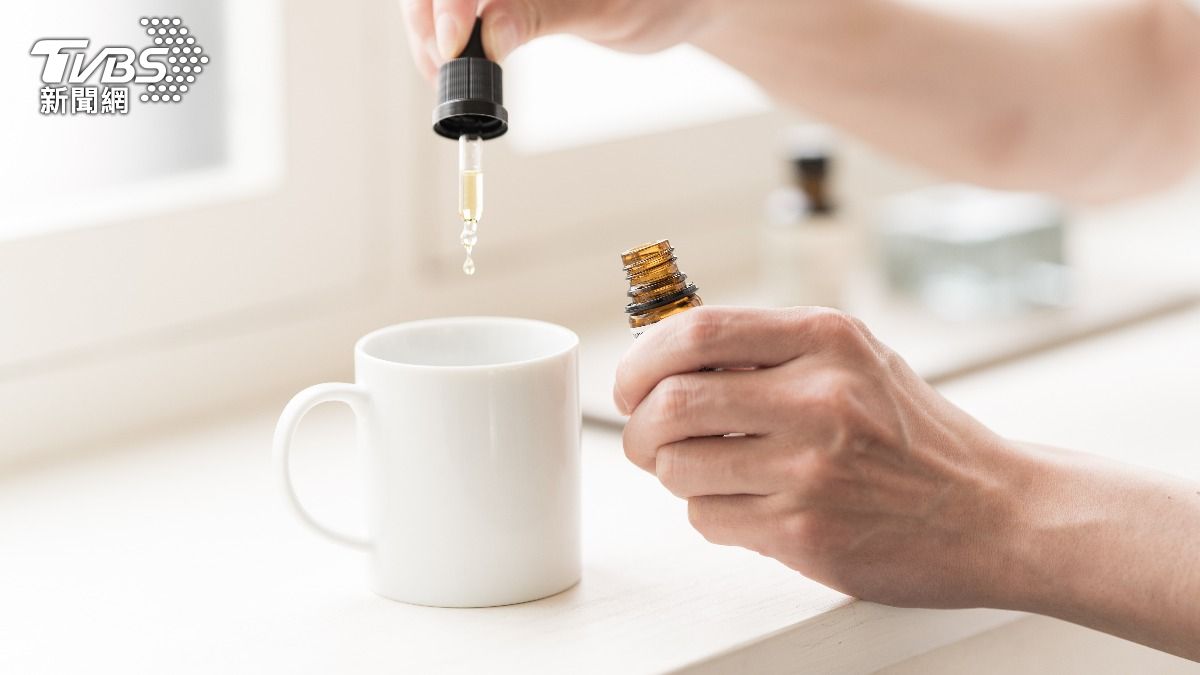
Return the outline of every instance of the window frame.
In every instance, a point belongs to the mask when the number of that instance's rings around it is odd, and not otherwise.
[[[521,315],[557,321],[576,327],[622,320],[623,280],[615,260],[619,251],[648,238],[668,236],[687,252],[688,270],[705,278],[749,270],[756,251],[745,229],[755,227],[764,194],[778,183],[782,168],[775,150],[791,115],[770,112],[636,138],[533,155],[520,154],[501,139],[486,146],[488,204],[476,257],[481,273],[465,278],[457,245],[456,148],[430,131],[431,90],[411,65],[396,3],[282,3],[278,0],[253,0],[263,20],[283,27],[281,38],[283,137],[278,174],[247,191],[87,227],[0,243],[0,315],[14,320],[0,335],[0,410],[9,411],[0,427],[0,463],[252,405],[281,404],[289,393],[314,382],[350,378],[351,347],[358,336],[381,324],[448,313]],[[572,167],[587,166],[589,183],[582,188],[563,180]],[[554,215],[588,203],[569,223]],[[236,143],[261,142],[249,128]],[[253,101],[246,91],[234,91],[230,100]],[[520,109],[509,111],[520,125]]]
[[[308,331],[301,343],[320,353],[319,343],[335,338],[347,312],[361,314],[379,297],[374,283],[388,254],[382,248],[381,163],[374,151],[374,136],[387,130],[386,115],[362,96],[377,70],[379,23],[399,20],[371,4],[284,3],[279,0],[254,0],[226,4],[227,54],[212,55],[234,63],[228,99],[235,107],[229,141],[234,152],[227,167],[130,187],[140,198],[119,189],[97,207],[59,211],[64,216],[41,234],[0,240],[0,385],[0,461],[28,457],[46,449],[84,443],[259,396],[286,378],[279,364],[253,363],[273,334],[292,326]],[[265,81],[282,97],[259,96]],[[330,146],[323,136],[335,129],[341,142]],[[328,368],[319,357],[309,371]]]

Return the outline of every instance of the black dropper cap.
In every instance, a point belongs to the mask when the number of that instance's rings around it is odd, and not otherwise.
[[[486,57],[482,42],[482,20],[477,18],[465,49],[458,57],[442,65],[439,70],[437,92],[437,104],[433,113],[433,130],[443,137],[457,139],[463,135],[476,135],[485,140],[502,136],[508,129],[508,114],[502,103],[502,71],[500,66]]]

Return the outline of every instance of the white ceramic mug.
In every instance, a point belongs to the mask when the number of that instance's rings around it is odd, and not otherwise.
[[[494,606],[528,601],[554,594],[575,585],[580,577],[580,450],[581,416],[578,395],[578,337],[567,328],[532,320],[478,317],[425,320],[383,328],[360,338],[355,347],[356,384],[333,383],[313,386],[297,394],[284,409],[274,435],[275,470],[291,507],[304,524],[336,541],[370,552],[374,591],[388,598],[416,604],[451,607]],[[331,530],[314,519],[298,500],[289,476],[288,451],[297,425],[308,410],[328,400],[347,403],[357,417],[358,440],[366,458],[369,535],[365,540]]]

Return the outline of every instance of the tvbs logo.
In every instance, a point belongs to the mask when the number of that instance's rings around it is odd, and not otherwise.
[[[144,17],[139,21],[154,43],[139,51],[127,46],[104,46],[93,56],[88,55],[90,40],[86,38],[42,39],[35,42],[30,52],[31,56],[45,58],[41,78],[44,85],[40,91],[40,114],[124,114],[128,112],[129,84],[146,85],[138,100],[150,103],[177,103],[183,100],[210,59],[179,17]]]

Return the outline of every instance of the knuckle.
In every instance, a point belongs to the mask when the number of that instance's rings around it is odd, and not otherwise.
[[[688,353],[702,352],[714,341],[721,331],[721,320],[718,314],[709,308],[700,307],[680,315],[678,326],[674,334],[676,346],[681,352]]]
[[[812,481],[814,454],[810,452],[792,454],[784,460],[779,470],[789,485],[799,490]]]
[[[791,492],[798,506],[818,507],[829,504],[833,500],[838,499],[837,488],[840,478],[840,472],[835,460],[829,452],[810,451],[791,461],[785,468],[785,476],[789,483]]]
[[[806,451],[792,455],[785,460],[781,469],[781,473],[791,487],[792,491],[798,493],[806,493],[810,487],[823,478],[824,470],[821,465],[824,461],[820,452]]]
[[[822,399],[824,409],[835,418],[844,420],[852,417],[856,409],[856,405],[853,394],[847,385],[835,385],[823,394]]]
[[[872,334],[866,323],[857,316],[842,312],[842,316],[848,321],[850,326],[854,331],[858,335],[865,338],[869,338]]]
[[[783,516],[780,523],[780,528],[783,539],[790,545],[798,545],[807,547],[808,542],[812,541],[817,531],[817,522],[810,512],[800,511]]]
[[[811,511],[803,511],[785,516],[782,525],[783,535],[787,546],[821,554],[828,553],[837,547],[834,531],[827,519]]]
[[[841,416],[854,408],[858,380],[853,374],[838,368],[824,368],[806,374],[804,378],[782,392],[781,402],[789,408],[818,415],[823,419]]]
[[[855,396],[856,380],[851,374],[834,369],[814,378],[810,384],[809,396],[812,404],[827,415],[837,418],[844,418],[850,416],[856,408]]]
[[[818,496],[824,494],[829,488],[837,483],[842,477],[841,467],[839,466],[835,455],[823,452],[814,452],[806,476],[810,496]]]
[[[831,340],[836,340],[854,337],[861,334],[858,327],[853,318],[846,314],[837,310],[821,308],[809,314],[807,319],[809,328],[815,333]]]
[[[872,336],[865,323],[856,317],[836,310],[828,309],[820,309],[805,316],[806,329],[813,334],[823,347],[858,357],[866,357],[874,354]]]
[[[664,420],[684,419],[695,405],[696,391],[686,378],[679,376],[672,376],[662,381],[656,388],[660,390],[655,398],[655,411],[659,419]]]

